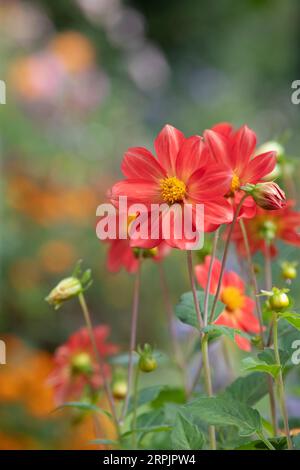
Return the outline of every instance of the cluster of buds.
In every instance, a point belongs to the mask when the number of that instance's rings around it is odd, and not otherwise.
[[[71,276],[63,279],[53,288],[49,294],[45,299],[49,304],[54,306],[55,309],[58,309],[61,305],[61,304],[70,299],[79,295],[84,291],[90,286],[92,282],[91,277],[91,270],[89,269],[82,273],[81,272],[80,261],[75,268]]]
[[[286,197],[284,191],[274,182],[263,182],[265,183],[249,184],[246,185],[241,188],[247,193],[251,195],[255,201],[257,205],[265,210],[275,210],[282,209],[286,204]]]
[[[273,287],[271,291],[267,291],[263,290],[261,291],[263,295],[268,297],[267,304],[268,308],[273,311],[278,313],[281,312],[285,311],[291,305],[291,301],[288,295],[289,289],[284,288],[282,289],[276,288],[278,287]]]
[[[140,357],[139,358],[138,366],[141,371],[148,373],[154,371],[157,367],[157,362],[154,356],[153,357],[153,352],[152,347],[148,344],[146,343],[142,349],[139,345],[137,351]]]

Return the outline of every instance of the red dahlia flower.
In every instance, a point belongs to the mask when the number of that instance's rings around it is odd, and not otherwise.
[[[276,240],[281,240],[289,244],[300,247],[300,212],[293,210],[295,204],[293,200],[288,200],[286,206],[281,209],[273,211],[265,210],[258,208],[256,216],[250,220],[245,220],[245,226],[249,241],[250,248],[252,253],[259,251],[263,252],[265,254],[267,250],[267,242],[270,246],[270,251],[272,256],[277,255],[277,249],[275,244]],[[235,243],[238,251],[242,256],[246,255],[242,233],[238,224],[237,224],[232,235],[232,239]]]
[[[244,193],[239,189],[248,183],[255,184],[263,180],[265,176],[272,172],[276,164],[276,152],[269,151],[259,155],[255,155],[256,139],[256,133],[245,125],[236,131],[229,123],[221,123],[204,132],[204,138],[210,150],[210,155],[215,163],[222,164],[224,169],[226,168],[230,176],[230,181],[227,190],[227,197],[232,203],[235,209]],[[247,198],[244,203],[239,216],[245,218],[250,218],[254,216],[256,211],[256,206],[253,198]]]
[[[207,164],[207,149],[201,137],[196,135],[186,139],[183,133],[170,125],[166,125],[159,134],[154,143],[157,159],[146,149],[142,147],[131,148],[125,153],[122,165],[122,169],[125,179],[115,184],[111,191],[111,199],[116,202],[120,196],[127,196],[129,203],[142,203],[148,206],[152,204],[165,204],[168,209],[159,214],[159,228],[163,222],[163,218],[171,217],[173,228],[177,221],[182,222],[182,212],[178,208],[190,203],[193,208],[193,218],[195,214],[194,209],[196,204],[204,204],[205,222],[206,226],[232,222],[232,207],[224,197],[231,180],[231,175],[218,164],[214,163]],[[174,236],[174,231],[171,227],[170,237],[165,239],[170,246],[182,249],[186,249],[186,242],[192,240],[178,239]],[[162,241],[163,237],[160,230],[159,239],[152,240],[152,246],[156,246]]]
[[[254,313],[255,303],[251,298],[245,295],[245,289],[243,280],[234,272],[228,271],[224,273],[220,294],[220,299],[225,305],[224,310],[215,322],[215,324],[227,326],[232,328],[236,328],[247,333],[260,333],[260,327],[259,322]],[[204,290],[207,286],[208,274],[211,258],[207,255],[203,264],[195,266],[195,272],[198,283]],[[213,265],[211,282],[210,287],[210,294],[215,294],[217,287],[221,268],[221,264],[219,260],[215,259]],[[236,335],[235,338],[237,345],[242,349],[248,351],[251,349],[251,342],[246,338]]]
[[[86,328],[83,328],[70,336],[67,342],[58,348],[55,352],[54,359],[55,367],[49,379],[49,383],[54,387],[56,403],[60,404],[68,400],[77,400],[81,398],[86,388],[91,393],[97,392],[102,385],[102,379],[99,371],[99,367],[94,357],[91,342]],[[98,350],[102,358],[118,353],[118,347],[111,343],[105,342],[110,332],[109,326],[101,325],[94,328],[94,333]],[[105,371],[108,376],[111,372],[108,364],[105,364]]]

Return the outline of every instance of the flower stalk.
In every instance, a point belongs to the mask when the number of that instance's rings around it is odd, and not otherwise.
[[[252,280],[253,292],[255,298],[257,314],[259,320],[260,328],[261,346],[264,350],[265,345],[263,331],[263,322],[262,315],[261,306],[259,298],[259,292],[258,285],[251,253],[247,232],[245,226],[244,222],[241,218],[240,222],[240,226],[243,236],[244,242],[251,279]],[[270,408],[270,412],[272,423],[273,433],[275,437],[278,431],[277,426],[277,419],[276,406],[274,392],[273,381],[272,377],[268,376],[267,378]]]
[[[212,396],[212,387],[210,366],[209,362],[208,347],[208,339],[207,335],[202,332],[200,334],[202,359],[204,376],[205,386],[206,392],[208,396]],[[197,293],[193,271],[192,256],[192,252],[187,250],[187,260],[188,270],[190,281],[194,302],[195,309],[199,324],[200,331],[204,326],[197,295]],[[209,426],[209,434],[210,450],[216,450],[216,445],[215,426]]]
[[[231,224],[229,230],[225,244],[224,251],[222,259],[221,269],[217,287],[210,315],[209,322],[213,320],[218,299],[219,299],[220,292],[224,273],[227,259],[229,250],[230,243],[233,232],[235,225],[236,222],[240,213],[240,211],[245,200],[248,196],[247,192],[242,198],[239,203],[236,210]]]
[[[104,368],[104,365],[98,350],[94,334],[90,315],[89,310],[87,306],[83,292],[78,295],[79,304],[80,303],[90,339],[95,357],[98,363],[101,376],[103,383],[104,390],[109,404],[114,422],[118,432],[119,426],[116,411],[115,405],[113,397],[108,380],[107,380]]]
[[[135,277],[132,308],[131,323],[130,346],[128,368],[127,391],[121,416],[121,421],[124,420],[128,410],[129,398],[131,390],[133,379],[133,375],[134,365],[133,361],[134,357],[134,352],[136,348],[137,325],[138,319],[139,302],[140,290],[141,266],[141,259],[139,256],[138,268]]]
[[[282,369],[279,351],[278,340],[278,317],[276,313],[277,312],[273,312],[273,328],[274,346],[274,350],[276,363],[280,368],[277,378],[279,400],[283,419],[284,423],[285,432],[287,440],[288,449],[291,450],[293,449],[293,446],[290,434],[288,418],[288,415],[285,398],[285,393]]]

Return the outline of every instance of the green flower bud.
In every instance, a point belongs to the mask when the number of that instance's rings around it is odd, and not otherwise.
[[[148,373],[154,371],[157,367],[157,362],[155,358],[153,357],[153,353],[152,349],[150,345],[146,343],[143,349],[139,347],[138,348],[138,353],[140,357],[138,364],[139,369],[144,372]]]
[[[281,265],[281,273],[284,279],[285,279],[288,281],[290,281],[296,278],[297,276],[297,262],[283,262]]]
[[[288,295],[285,293],[280,293],[272,295],[269,300],[270,305],[273,310],[278,312],[284,310],[289,306],[290,302]]]
[[[45,299],[48,303],[58,309],[62,303],[78,295],[82,292],[82,285],[80,280],[74,277],[68,277],[59,282],[59,283],[55,288],[51,290],[50,294]]]
[[[88,375],[93,371],[92,364],[91,358],[89,354],[85,352],[81,352],[83,353],[76,354],[72,359],[71,365],[72,367],[72,373],[77,374],[83,373]]]
[[[114,381],[112,385],[112,393],[114,398],[118,400],[121,400],[125,398],[126,396],[128,387],[127,386],[127,382],[124,380],[119,380],[121,379]]]
[[[157,362],[155,358],[154,357],[144,356],[146,357],[141,357],[139,361],[139,369],[142,371],[147,373],[150,372],[154,371],[157,367]]]
[[[263,291],[265,295],[268,295],[268,302],[271,310],[272,310],[276,312],[280,312],[286,310],[290,305],[290,299],[288,295],[287,296],[288,289],[280,289],[276,287],[273,287],[271,292],[267,292]]]

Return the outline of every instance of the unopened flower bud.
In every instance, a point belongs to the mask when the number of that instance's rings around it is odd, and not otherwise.
[[[258,183],[254,185],[249,184],[242,188],[251,195],[257,204],[257,205],[266,210],[277,210],[283,208],[286,204],[286,197],[284,192],[276,183],[272,182],[266,182],[262,183]]]
[[[49,304],[53,305],[56,309],[59,308],[62,303],[76,296],[82,292],[82,285],[79,279],[72,277],[68,277],[59,282],[59,283],[55,288],[51,290],[50,294],[45,299]]]
[[[114,398],[118,400],[121,400],[125,398],[127,393],[127,382],[124,380],[117,380],[113,382],[112,387],[112,393]]]
[[[72,359],[71,365],[72,367],[72,372],[75,374],[81,373],[84,374],[90,374],[92,371],[92,362],[91,358],[89,354],[85,352],[83,352],[76,354]]]
[[[255,153],[257,155],[262,154],[268,152],[272,152],[270,151],[276,152],[277,159],[279,159],[284,156],[285,152],[285,150],[284,148],[279,142],[275,141],[268,141],[258,147]]]
[[[288,289],[279,289],[275,287],[274,286],[272,290],[269,294],[269,305],[272,310],[276,312],[280,312],[286,310],[290,305],[290,300],[288,294],[287,296]]]
[[[154,371],[157,367],[157,362],[153,355],[153,352],[151,347],[149,344],[145,344],[143,349],[142,350],[139,346],[138,349],[138,353],[140,357],[138,364],[139,369],[144,372],[148,373]]]
[[[290,281],[296,278],[297,276],[297,262],[283,262],[281,265],[281,273],[284,279],[288,281]]]

